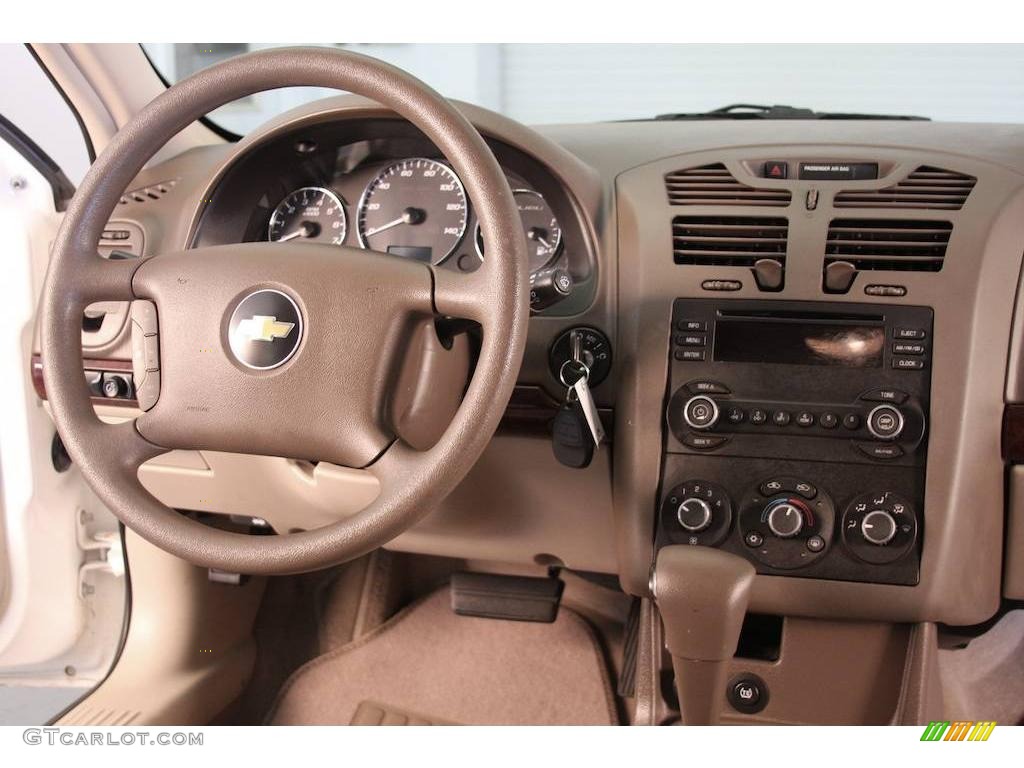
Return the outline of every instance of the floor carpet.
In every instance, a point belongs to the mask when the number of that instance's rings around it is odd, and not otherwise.
[[[426,723],[481,724],[616,724],[614,700],[601,650],[588,623],[563,606],[555,623],[542,624],[458,616],[450,610],[448,589],[441,589],[415,603],[360,639],[308,662],[287,680],[267,718],[268,723],[287,725],[309,724]]]

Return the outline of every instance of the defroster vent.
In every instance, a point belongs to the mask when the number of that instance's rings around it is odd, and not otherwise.
[[[674,206],[699,205],[787,207],[790,201],[790,191],[783,189],[757,189],[743,184],[735,179],[722,162],[668,173],[665,177],[665,181],[669,204]]]
[[[975,177],[956,172],[929,166],[921,166],[895,185],[879,190],[850,190],[841,192],[836,195],[834,202],[835,208],[939,209],[944,210],[961,210],[977,181]]]

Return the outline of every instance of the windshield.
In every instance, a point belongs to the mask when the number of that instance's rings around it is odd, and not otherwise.
[[[917,115],[937,120],[983,122],[1024,122],[1024,45],[856,45],[418,44],[332,44],[389,61],[417,76],[448,97],[475,103],[527,124],[646,119],[665,113],[703,112],[734,103],[780,104],[836,113],[880,113],[890,115]],[[242,135],[284,110],[333,93],[324,89],[292,88],[256,95],[217,109],[209,118],[226,130]],[[147,54],[166,81],[174,82],[220,60],[270,44],[144,44]]]

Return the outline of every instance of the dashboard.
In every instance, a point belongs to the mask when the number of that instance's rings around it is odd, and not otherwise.
[[[722,547],[750,560],[757,569],[751,610],[785,616],[972,624],[992,616],[1002,595],[1024,598],[1024,516],[1014,455],[1003,450],[1004,405],[1024,402],[1024,334],[1018,290],[1024,244],[1024,137],[1018,127],[858,121],[633,122],[529,128],[471,105],[459,105],[489,143],[516,193],[535,280],[529,339],[516,392],[493,444],[461,487],[421,524],[392,542],[395,549],[524,565],[552,565],[616,575],[626,592],[646,596],[656,551],[667,544]],[[198,148],[148,168],[124,198],[100,247],[137,256],[242,241],[307,240],[381,251],[459,271],[474,271],[488,254],[461,181],[420,133],[369,101],[343,96],[290,111],[235,145]],[[145,470],[146,486],[175,508],[279,518],[287,529],[284,507],[324,510],[364,503],[370,490],[337,468],[281,458],[174,455]],[[551,424],[566,394],[558,372],[576,338],[602,373],[592,392],[608,438],[583,470],[564,466],[552,454]],[[95,404],[108,415],[135,407],[125,314],[106,306],[83,329],[83,354]],[[1009,428],[1010,439],[1024,433],[1024,409],[1018,408]]]

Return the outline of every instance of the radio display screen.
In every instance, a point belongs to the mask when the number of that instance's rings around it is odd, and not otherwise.
[[[806,322],[780,322],[766,320],[720,320],[715,324],[714,349],[714,360],[725,362],[770,363],[848,367],[853,368],[877,368],[882,366],[885,342],[885,330],[883,326]]]

